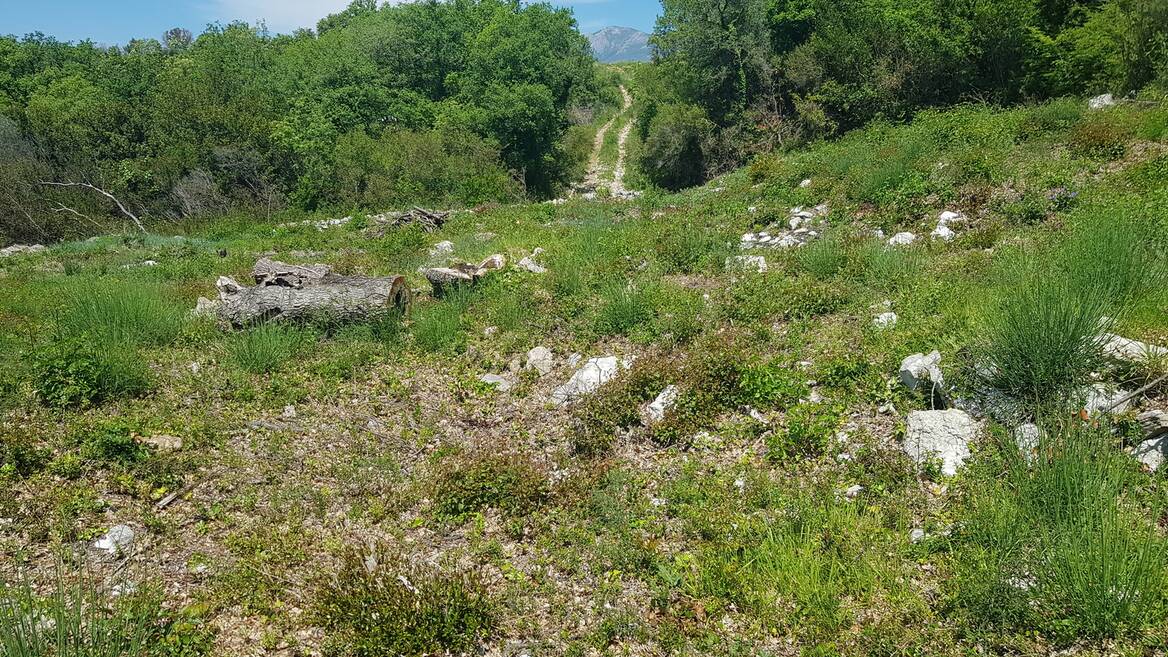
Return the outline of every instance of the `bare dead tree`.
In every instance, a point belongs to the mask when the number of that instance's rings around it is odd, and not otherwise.
[[[114,202],[123,214],[133,221],[141,232],[146,233],[147,231],[140,219],[133,213],[116,197],[110,193],[89,183],[73,182],[60,182],[42,181],[38,184],[49,186],[64,187],[71,188],[76,187],[88,189],[101,195]]]

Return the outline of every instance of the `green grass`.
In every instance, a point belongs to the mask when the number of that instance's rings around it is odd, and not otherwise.
[[[278,370],[304,347],[311,337],[304,329],[280,324],[265,324],[231,336],[227,346],[228,353],[233,362],[244,371],[254,374],[269,374]]]
[[[75,292],[69,306],[58,321],[59,330],[67,336],[80,336],[103,345],[165,346],[177,339],[188,323],[188,311],[161,287],[142,283],[104,282]]]
[[[836,235],[828,234],[800,248],[796,257],[801,267],[806,271],[821,280],[828,280],[840,273],[848,263],[848,255],[843,240]]]
[[[1020,457],[1015,446],[1005,437],[999,464],[1005,464],[1005,478],[988,469],[979,476],[966,513],[967,520],[956,537],[953,556],[955,601],[977,621],[993,628],[1037,629],[1063,644],[1085,637],[1110,638],[1162,624],[1168,616],[1164,591],[1166,558],[1164,540],[1149,522],[1149,516],[1123,503],[1137,481],[1107,431],[1062,422],[1049,425],[1032,462]]]

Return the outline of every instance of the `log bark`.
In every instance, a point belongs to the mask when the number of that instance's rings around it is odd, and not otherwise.
[[[324,318],[342,323],[366,321],[395,308],[403,309],[409,304],[410,294],[405,278],[401,276],[374,278],[340,276],[331,272],[327,266],[299,267],[262,259],[252,273],[260,284],[255,287],[244,287],[230,277],[221,277],[217,283],[221,303],[218,312],[220,319],[236,328],[275,321],[288,321],[312,318]]]

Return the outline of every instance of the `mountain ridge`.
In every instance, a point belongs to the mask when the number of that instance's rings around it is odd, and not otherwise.
[[[650,61],[652,56],[652,48],[649,42],[649,34],[633,28],[618,26],[609,26],[588,35],[588,39],[598,61],[605,63],[625,62],[629,61],[644,62]]]

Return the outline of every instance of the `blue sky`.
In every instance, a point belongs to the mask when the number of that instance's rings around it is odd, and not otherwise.
[[[273,31],[286,32],[305,26],[314,26],[318,18],[346,7],[348,0],[0,0],[0,34],[22,35],[38,31],[61,39],[74,41],[89,38],[104,44],[124,43],[135,37],[158,37],[169,27],[184,27],[198,33],[209,23],[240,19],[253,22],[263,18]],[[622,25],[650,32],[660,8],[659,0],[552,0],[554,4],[573,7],[582,31],[590,32],[609,25]]]

